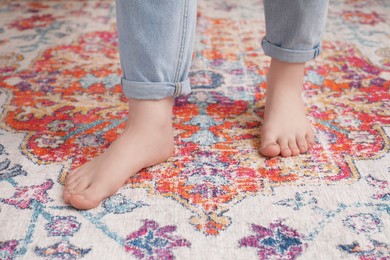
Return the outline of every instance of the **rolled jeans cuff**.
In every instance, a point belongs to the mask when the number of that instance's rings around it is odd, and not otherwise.
[[[312,60],[317,57],[320,53],[322,48],[321,43],[314,47],[313,49],[309,50],[299,50],[287,49],[276,45],[270,42],[264,37],[262,40],[262,46],[263,50],[266,55],[279,60],[282,61],[290,63],[301,63],[306,62]]]
[[[162,99],[173,96],[178,97],[176,96],[185,95],[191,93],[191,89],[190,82],[189,78],[183,81],[179,82],[142,82],[130,81],[122,77],[121,82],[122,90],[126,97],[136,99],[150,100],[151,99]]]

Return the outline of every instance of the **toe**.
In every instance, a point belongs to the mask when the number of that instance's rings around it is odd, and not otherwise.
[[[272,157],[276,156],[280,154],[280,148],[278,144],[276,143],[272,143],[265,145],[260,148],[260,153],[263,155],[268,157]]]
[[[65,185],[69,185],[74,182],[83,175],[83,170],[82,172],[80,168],[78,168],[68,174],[66,177],[65,181]]]
[[[67,189],[68,192],[72,194],[80,194],[78,193],[82,192],[88,188],[89,185],[90,187],[90,182],[89,178],[83,177],[85,178],[79,178],[78,181],[77,181],[72,184],[74,186],[69,187],[69,189]]]
[[[89,209],[95,208],[99,205],[100,201],[96,199],[87,197],[83,196],[85,195],[78,194],[76,194],[70,197],[70,204],[74,207],[78,209],[84,210]]]
[[[287,139],[282,139],[278,140],[278,142],[280,147],[281,155],[284,157],[290,157],[291,155],[291,151],[288,145],[288,143]]]
[[[78,182],[74,182],[68,185],[65,185],[64,189],[64,193],[65,191],[70,194],[74,193],[74,188],[77,186]]]
[[[300,153],[306,153],[308,149],[308,144],[306,138],[302,136],[298,136],[296,142],[299,149]]]
[[[261,136],[261,146],[259,151],[263,156],[270,157],[278,156],[280,153],[280,148],[276,141],[276,138],[273,136],[269,134],[263,132]]]
[[[63,194],[64,200],[67,203],[71,202],[70,201],[70,196],[72,196],[81,192],[82,192],[90,186],[90,179],[84,176],[82,177],[81,177],[76,181],[75,181],[69,185],[65,186]]]
[[[108,187],[100,187],[100,185],[91,185],[91,186],[82,192],[77,194],[72,195],[70,199],[70,204],[74,207],[80,209],[91,209],[97,207],[100,203],[101,201],[115,193],[118,190],[109,189],[111,190],[104,190]]]
[[[69,204],[70,203],[70,199],[71,195],[68,191],[64,190],[63,193],[63,199],[66,204]]]
[[[74,189],[79,183],[81,178],[80,178],[68,184],[67,182],[65,185],[64,190],[67,190],[65,191],[72,193],[70,192],[74,191]]]
[[[306,141],[309,148],[310,146],[310,148],[315,145],[315,136],[313,131],[309,131],[311,132],[307,133],[306,137]]]
[[[292,157],[293,156],[295,156],[299,154],[300,152],[299,148],[298,147],[295,139],[291,139],[288,141],[288,145],[290,149]]]

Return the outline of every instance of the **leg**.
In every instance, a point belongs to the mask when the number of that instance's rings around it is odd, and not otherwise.
[[[141,1],[133,0],[116,0],[120,58],[123,72],[122,85],[123,92],[129,99],[129,113],[126,127],[123,132],[102,155],[74,170],[66,177],[64,193],[64,201],[79,209],[89,209],[98,206],[101,201],[114,193],[125,184],[126,180],[143,168],[163,162],[171,156],[174,149],[172,125],[172,109],[174,96],[189,93],[190,89],[188,74],[191,62],[196,20],[196,1],[192,0],[177,1],[173,0],[145,0]]]
[[[321,40],[326,20],[328,0],[265,0],[264,4],[266,21],[266,36],[263,40],[262,44],[265,54],[272,57],[269,71],[267,77],[266,105],[263,126],[261,132],[261,143],[260,152],[265,156],[276,156],[280,154],[285,157],[293,156],[306,152],[314,143],[314,133],[312,127],[305,114],[305,107],[301,97],[305,63],[319,55],[321,48]]]

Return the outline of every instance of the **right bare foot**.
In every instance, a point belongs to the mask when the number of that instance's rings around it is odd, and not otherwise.
[[[173,154],[174,148],[174,143],[172,125],[172,115],[173,97],[161,100],[133,100],[129,101],[129,114],[127,124],[123,133],[117,138],[103,154],[88,162],[69,173],[65,181],[65,188],[63,194],[64,201],[79,209],[89,209],[97,207],[102,200],[112,195],[120,189],[125,183],[128,178],[134,175],[141,169],[164,162]]]
[[[267,88],[264,121],[261,132],[261,146],[260,151],[264,156],[271,157],[280,155],[284,157],[294,156],[305,153],[314,145],[314,132],[310,122],[306,116],[305,106],[301,96],[304,74],[304,63],[288,63],[272,59],[271,64],[267,78]]]

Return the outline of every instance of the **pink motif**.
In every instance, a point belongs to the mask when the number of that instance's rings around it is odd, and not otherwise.
[[[14,259],[14,254],[16,250],[19,243],[19,241],[17,240],[10,240],[8,241],[3,241],[5,242],[0,241],[0,258],[4,260],[9,260]]]
[[[47,194],[47,190],[51,189],[53,185],[53,180],[49,179],[43,183],[39,185],[25,186],[16,188],[16,191],[12,197],[7,199],[2,199],[2,202],[11,205],[13,205],[18,208],[23,209],[30,208],[30,204],[34,201],[44,204],[52,201]]]

